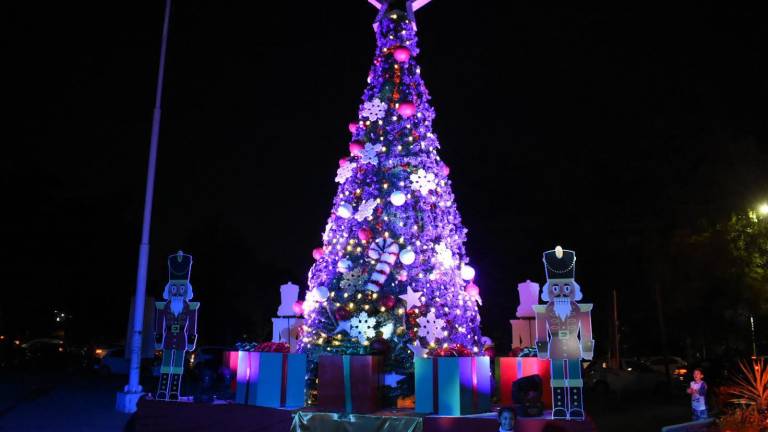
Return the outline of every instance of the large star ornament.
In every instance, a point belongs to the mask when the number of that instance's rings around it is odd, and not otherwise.
[[[426,357],[426,353],[428,352],[428,348],[422,348],[419,341],[415,341],[417,342],[414,344],[408,344],[409,349],[413,352],[414,356],[414,358],[422,357]]]
[[[422,292],[414,292],[409,285],[407,288],[407,293],[399,296],[399,297],[407,302],[406,311],[414,307],[417,307],[421,305],[421,299],[420,299]]]
[[[349,320],[345,320],[343,321],[339,321],[337,327],[334,331],[334,333],[338,333],[342,331],[342,330],[348,332],[346,333],[351,333],[350,330],[350,322]]]

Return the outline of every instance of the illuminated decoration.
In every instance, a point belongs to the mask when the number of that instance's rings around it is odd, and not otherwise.
[[[475,272],[474,268],[468,265],[462,265],[460,273],[461,276],[463,280],[469,281],[473,280],[475,275]]]
[[[163,294],[164,302],[155,302],[156,309],[155,320],[155,349],[162,350],[162,361],[156,399],[161,400],[180,400],[181,379],[184,371],[185,357],[186,351],[194,351],[197,337],[197,323],[199,302],[190,302],[193,296],[192,286],[189,281],[191,273],[192,256],[180,251],[168,257],[169,281],[166,285]]]
[[[343,203],[345,204],[340,204],[336,211],[336,214],[340,217],[345,219],[350,217],[351,215],[352,217],[353,207],[348,204]]]
[[[469,282],[461,277],[473,272],[464,247],[467,231],[462,224],[445,166],[439,155],[440,144],[432,128],[435,115],[416,60],[419,54],[412,12],[393,9],[386,0],[377,18],[376,51],[356,120],[349,123],[350,141],[358,145],[336,173],[337,187],[323,240],[324,255],[313,264],[307,278],[312,308],[304,308],[306,322],[300,350],[309,354],[311,374],[318,369],[314,365],[321,354],[350,355],[382,354],[386,372],[406,376],[414,373],[414,350],[418,358],[446,345],[464,347],[472,355],[482,354],[478,297],[464,291]],[[317,287],[326,287],[329,293],[324,301],[310,293]],[[406,396],[407,386],[400,386],[392,396]],[[414,3],[405,0],[405,9],[413,9]],[[354,211],[339,211],[344,204]],[[479,275],[472,274],[469,280],[477,280]],[[312,374],[308,384],[315,385]],[[403,113],[410,106],[414,111]]]
[[[544,253],[544,260],[547,282],[542,289],[541,296],[546,305],[533,305],[536,317],[536,346],[539,359],[550,359],[551,367],[552,405],[553,403],[552,418],[584,419],[584,412],[582,394],[581,359],[592,360],[595,342],[592,338],[591,319],[592,304],[577,304],[582,297],[580,286],[575,282],[575,269],[576,257],[574,251],[564,250],[559,246],[552,250]]]
[[[406,194],[401,191],[394,191],[390,196],[390,201],[393,205],[398,206],[399,206],[403,205],[406,201]]]
[[[298,295],[300,289],[298,285],[289,282],[280,286],[281,302],[277,310],[277,316],[272,318],[273,328],[272,339],[272,343],[284,343],[289,346],[291,352],[296,352],[299,330],[303,325],[303,320],[299,317],[306,311],[315,308],[321,300],[318,293],[322,292],[323,287],[318,287],[310,293],[308,293],[304,301],[298,301]]]

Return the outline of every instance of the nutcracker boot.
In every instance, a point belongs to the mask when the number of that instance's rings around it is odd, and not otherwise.
[[[171,377],[170,393],[168,399],[168,400],[172,400],[176,401],[179,400],[179,396],[181,380],[181,374],[172,374]]]
[[[553,398],[553,405],[552,418],[557,419],[564,419],[568,417],[566,387],[562,387],[558,386],[556,387],[552,386]]]
[[[583,404],[582,393],[582,387],[569,387],[569,408],[570,406],[569,417],[570,419],[583,420],[584,418]]]
[[[156,399],[161,400],[168,400],[169,373],[162,373],[160,378],[156,395]]]

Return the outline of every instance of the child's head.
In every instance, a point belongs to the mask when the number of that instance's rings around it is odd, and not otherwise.
[[[701,368],[695,368],[693,372],[693,377],[695,381],[699,381],[703,379],[704,375],[704,374]]]
[[[498,412],[498,418],[500,425],[500,429],[505,431],[509,431],[513,430],[515,422],[516,416],[514,410],[510,407],[501,407]]]

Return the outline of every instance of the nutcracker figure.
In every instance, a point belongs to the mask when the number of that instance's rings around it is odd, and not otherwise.
[[[547,305],[534,305],[536,320],[536,346],[539,358],[550,359],[553,408],[552,418],[584,419],[582,392],[581,359],[592,360],[595,342],[592,338],[591,319],[592,304],[577,304],[582,297],[580,287],[575,280],[575,252],[558,247],[543,254],[547,280],[542,290],[542,299]]]
[[[185,352],[194,350],[197,336],[196,326],[199,302],[189,302],[193,295],[192,287],[189,281],[191,272],[192,256],[179,252],[168,257],[169,281],[164,290],[163,297],[166,302],[156,302],[155,329],[155,349],[163,349],[162,358],[161,372],[156,398],[162,400],[178,400],[184,366]]]

